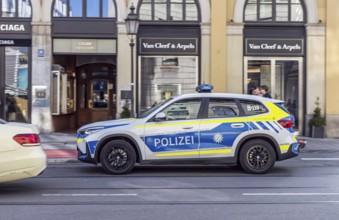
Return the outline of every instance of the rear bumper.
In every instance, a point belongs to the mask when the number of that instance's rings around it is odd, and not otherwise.
[[[45,170],[47,166],[47,157],[43,150],[39,147],[29,147],[23,148],[18,150],[4,153],[3,158],[1,158],[0,165],[2,167],[0,170],[0,183],[5,182],[21,179],[37,176],[41,174]]]
[[[306,147],[306,141],[302,140],[298,140],[298,142],[291,144],[288,151],[285,153],[280,155],[279,160],[284,160],[298,156],[300,152],[300,149]]]

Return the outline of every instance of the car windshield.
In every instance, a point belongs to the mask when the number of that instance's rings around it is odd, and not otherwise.
[[[144,118],[145,118],[151,114],[162,106],[174,98],[169,98],[169,99],[159,102],[154,105],[153,106],[138,117],[139,119]]]

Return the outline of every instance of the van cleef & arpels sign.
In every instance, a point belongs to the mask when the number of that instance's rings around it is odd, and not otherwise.
[[[175,38],[142,38],[141,37],[139,47],[140,45],[140,51],[138,51],[142,54],[187,54],[194,55],[198,54],[198,50],[197,39],[193,38],[179,38],[181,39]]]
[[[276,56],[286,55],[293,56],[303,56],[304,54],[304,44],[303,39],[275,39],[269,38],[271,39],[261,38],[260,39],[254,38],[246,38],[245,47],[245,55],[250,56],[248,55]]]

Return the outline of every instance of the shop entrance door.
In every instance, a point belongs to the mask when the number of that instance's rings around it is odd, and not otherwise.
[[[296,120],[295,127],[300,132],[302,132],[302,123],[303,119],[302,115],[303,107],[302,95],[303,89],[303,58],[288,58],[284,57],[280,58],[278,57],[274,58],[258,57],[245,57],[244,66],[245,73],[244,78],[244,92],[248,93],[252,87],[264,85],[268,86],[272,98],[286,101],[285,102],[285,106],[289,109],[290,113],[294,115]]]
[[[78,126],[94,122],[106,120],[115,119],[116,109],[116,66],[111,64],[89,64],[79,67],[77,70],[77,80],[78,84],[77,88],[78,106],[78,113],[77,122]]]
[[[0,118],[1,118],[7,121],[22,122],[30,122],[29,88],[30,84],[29,67],[29,56],[28,56],[30,49],[29,47],[21,47],[10,46],[6,47],[0,47],[0,114]]]

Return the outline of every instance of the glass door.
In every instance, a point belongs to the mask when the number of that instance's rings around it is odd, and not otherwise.
[[[286,108],[294,115],[296,120],[295,125],[295,129],[301,131],[302,119],[303,121],[302,112],[303,109],[302,94],[303,83],[302,76],[303,71],[302,58],[293,58],[285,57],[281,58],[253,57],[246,57],[244,64],[245,73],[244,76],[244,93],[253,94],[252,91],[257,87],[265,85],[270,89],[268,91],[274,99],[284,100]]]
[[[83,66],[82,66],[77,69],[78,74],[78,91],[77,95],[78,99],[77,118],[78,118],[77,125],[80,126],[93,122],[115,119],[116,109],[116,66],[109,64],[88,64]]]

